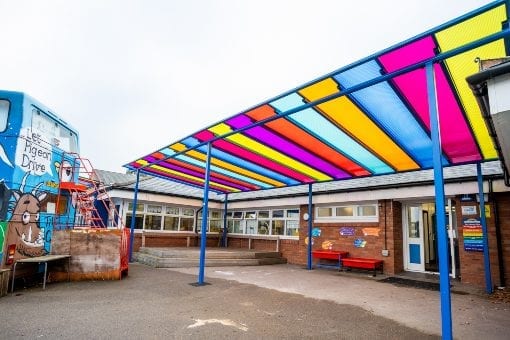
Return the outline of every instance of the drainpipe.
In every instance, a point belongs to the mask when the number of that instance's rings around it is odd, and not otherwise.
[[[489,196],[493,202],[493,209],[496,234],[497,251],[499,268],[499,274],[500,288],[504,288],[506,286],[505,273],[505,266],[503,256],[503,251],[501,233],[501,228],[499,218],[498,204],[496,196],[493,192],[493,180],[489,178]]]
[[[203,207],[202,205],[195,213],[195,217],[194,232],[197,233],[197,228],[198,214],[202,211]]]

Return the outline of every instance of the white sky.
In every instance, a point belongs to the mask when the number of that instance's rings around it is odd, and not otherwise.
[[[191,134],[207,126],[302,84],[491,2],[480,0],[367,0],[363,1],[317,0],[255,0],[251,1],[103,0],[0,0],[0,89],[25,92],[40,101],[76,128],[80,134],[82,155],[90,159],[96,168],[124,172],[122,165]]]

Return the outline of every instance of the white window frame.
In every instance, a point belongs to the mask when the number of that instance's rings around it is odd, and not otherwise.
[[[343,222],[379,222],[378,202],[361,202],[361,203],[351,204],[340,204],[330,205],[316,206],[314,210],[314,223],[320,223]],[[364,216],[359,214],[358,207],[369,206],[374,207],[375,211],[375,215],[371,216]],[[345,207],[351,208],[353,212],[353,216],[336,216],[336,209]],[[330,208],[332,211],[332,216],[326,216],[319,217],[319,208]]]

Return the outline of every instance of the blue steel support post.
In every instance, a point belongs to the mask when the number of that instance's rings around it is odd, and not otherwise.
[[[134,230],[136,217],[138,193],[139,182],[140,172],[141,171],[137,170],[136,175],[136,179],[134,193],[133,205],[131,221],[130,226],[130,233],[129,254],[129,262],[132,262],[132,258],[134,243]]]
[[[207,237],[208,209],[209,188],[210,172],[211,146],[211,143],[208,143],[207,148],[207,154],[205,172],[205,179],[203,203],[202,216],[201,234],[200,251],[199,274],[198,281],[198,285],[203,285],[204,283],[205,252]]]
[[[493,291],[493,287],[492,283],[490,262],[488,240],[488,233],[486,219],[485,206],[485,202],[483,184],[483,176],[480,163],[477,163],[477,176],[479,192],[479,202],[481,221],[483,235],[484,259],[486,291],[490,295]]]
[[[308,270],[312,270],[312,258],[311,254],[312,250],[312,185],[310,182],[309,186],[308,199],[308,239],[307,256]]]
[[[225,194],[224,210],[223,221],[223,227],[222,242],[222,246],[226,248],[227,246],[227,231],[228,233],[227,226],[227,222],[228,202],[228,194],[229,193]]]
[[[434,180],[436,201],[436,222],[438,239],[439,261],[440,283],[442,334],[442,339],[452,339],[452,328],[451,305],[449,267],[449,263],[447,241],[444,184],[442,161],[442,152],[438,114],[434,69],[433,63],[426,64],[428,98],[431,133],[433,148]]]

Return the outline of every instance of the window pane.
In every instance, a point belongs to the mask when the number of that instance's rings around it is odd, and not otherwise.
[[[261,218],[269,218],[269,211],[259,211],[259,213],[258,217]]]
[[[226,214],[227,218],[232,218],[233,214],[232,212],[227,212]]]
[[[161,216],[153,215],[146,215],[145,220],[145,224],[144,229],[153,230],[161,230],[161,224],[162,220]]]
[[[293,209],[291,210],[287,210],[287,216],[288,218],[299,219],[299,210],[297,209]]]
[[[284,211],[282,210],[274,210],[272,213],[273,218],[283,218],[284,216]]]
[[[286,223],[286,235],[289,236],[297,236],[299,235],[298,230],[299,232],[299,221],[295,220],[287,220]]]
[[[235,211],[237,212],[233,212],[233,218],[238,219],[242,219],[243,217],[243,212],[241,211]]]
[[[231,233],[243,233],[242,225],[242,221],[236,220],[231,220],[227,222],[228,228],[228,232]]]
[[[142,229],[143,225],[143,216],[137,214],[135,218],[135,224],[134,228],[137,229]],[[132,214],[128,213],[126,216],[126,226],[131,226],[131,224]]]
[[[246,223],[246,234],[256,234],[257,232],[257,221],[255,220],[247,220]]]
[[[331,217],[332,215],[332,208],[327,207],[325,208],[318,208],[318,217]]]
[[[177,231],[178,229],[179,223],[179,219],[178,217],[170,216],[165,216],[164,219],[164,227],[163,225],[164,230],[170,230]]]
[[[137,203],[137,207],[136,211],[139,212],[143,212],[144,210],[144,204]],[[133,203],[129,203],[128,206],[128,211],[133,211]]]
[[[167,206],[166,209],[166,214],[173,215],[179,215],[179,208],[173,207],[171,207]]]
[[[220,220],[211,220],[209,221],[210,227],[210,231],[213,232],[220,232],[218,231],[222,230],[222,221]]]
[[[258,234],[267,235],[269,235],[269,220],[259,220],[258,223]]]
[[[194,219],[192,218],[182,217],[180,220],[180,226],[179,230],[182,231],[193,231],[193,225]]]
[[[376,216],[376,206],[374,205],[369,205],[365,206],[358,206],[358,216]]]
[[[148,205],[147,208],[147,212],[150,213],[161,213],[162,211],[162,206],[156,205]]]
[[[10,104],[7,100],[0,100],[0,132],[2,132],[6,130],[7,126],[8,116]]]
[[[256,212],[254,211],[247,211],[245,214],[245,218],[248,219],[255,219],[256,217]]]
[[[417,207],[412,207],[412,206],[408,208],[408,237],[413,238],[420,238],[420,227],[419,229],[420,220],[421,208]]]
[[[182,215],[189,216],[194,216],[195,212],[194,209],[182,209]]]
[[[337,207],[336,210],[336,216],[353,216],[353,207]]]
[[[211,211],[211,218],[217,219],[221,218],[221,216],[220,211]]]
[[[272,223],[272,235],[284,235],[284,231],[285,221],[283,220],[273,220]]]
[[[67,128],[63,126],[60,126],[59,130],[58,141],[58,146],[61,148],[70,152],[78,152],[77,137],[72,131]]]

